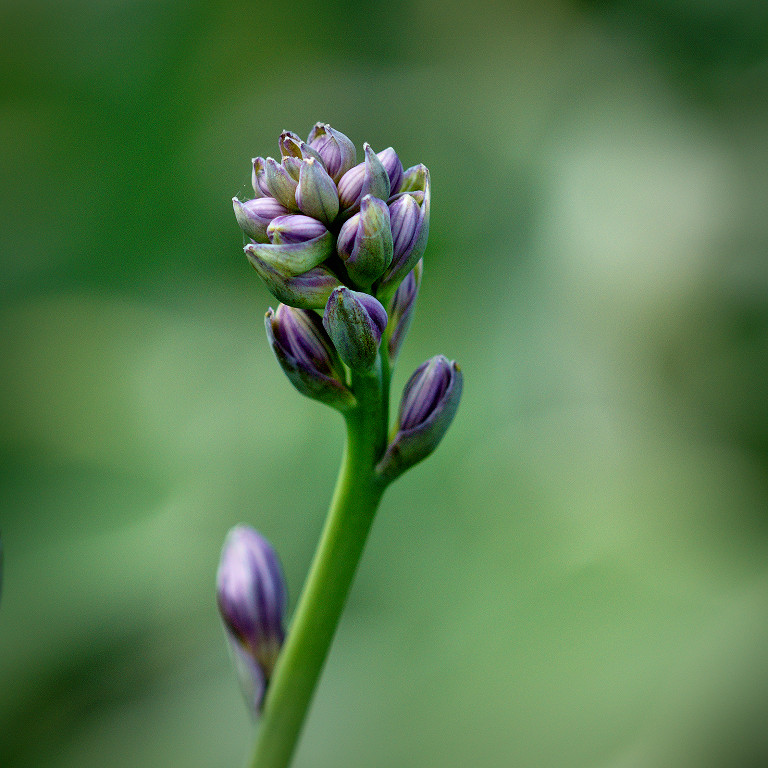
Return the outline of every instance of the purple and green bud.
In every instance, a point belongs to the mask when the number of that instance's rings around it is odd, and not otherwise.
[[[327,231],[326,227],[316,219],[300,214],[280,215],[271,221],[266,230],[269,242],[275,244],[302,243],[324,235]]]
[[[282,216],[289,213],[288,209],[275,199],[271,197],[259,197],[242,203],[236,196],[233,200],[234,211],[239,227],[252,239],[260,243],[267,243],[269,239],[267,232],[268,226],[275,217]]]
[[[266,160],[265,182],[270,194],[291,211],[296,211],[298,208],[295,195],[298,182],[291,175],[285,167],[269,156]]]
[[[341,285],[340,280],[330,269],[321,264],[299,275],[291,276],[276,268],[259,256],[265,250],[258,244],[252,244],[245,247],[245,252],[251,264],[273,295],[281,302],[296,308],[311,309],[324,309],[333,290]],[[289,247],[273,245],[264,247]]]
[[[376,294],[386,299],[422,257],[426,248],[429,230],[430,199],[431,193],[429,172],[423,164],[409,169],[405,172],[400,194],[389,203],[393,242],[393,258],[391,264],[380,281]]]
[[[387,172],[390,183],[390,187],[389,196],[393,195],[400,191],[400,187],[403,179],[404,169],[399,157],[393,148],[390,147],[376,154]]]
[[[246,254],[255,255],[274,269],[287,277],[299,276],[319,265],[331,254],[333,247],[333,237],[326,229],[324,233],[310,240],[297,242],[252,243],[245,247]]]
[[[266,163],[263,157],[257,157],[252,160],[253,167],[252,174],[252,184],[256,198],[270,196],[270,193],[266,183]]]
[[[223,548],[217,575],[217,602],[241,681],[251,709],[255,715],[260,711],[266,689],[284,639],[283,621],[287,605],[287,593],[279,559],[271,546],[254,528],[239,524],[228,533]]]
[[[383,273],[392,261],[393,245],[389,208],[385,202],[368,194],[362,199],[360,211],[345,222],[339,233],[337,243],[337,251],[345,263],[349,276],[356,285],[367,290]]]
[[[336,185],[325,169],[321,160],[311,157],[301,162],[299,181],[295,191],[295,201],[302,213],[317,219],[328,225],[334,220],[339,211],[339,198]]]
[[[294,308],[281,303],[275,312],[269,308],[265,318],[267,337],[275,355],[286,375],[298,391],[306,396],[320,401],[342,410],[354,405],[355,400],[345,383],[345,371],[335,347],[325,330],[320,316],[313,311]]]
[[[423,271],[423,260],[420,260],[412,271],[401,282],[388,307],[389,322],[387,328],[387,339],[389,359],[393,366],[411,323],[417,299]]]
[[[369,294],[354,291],[343,286],[334,290],[328,300],[322,322],[341,358],[350,368],[360,371],[366,371],[371,369],[376,359],[381,339],[387,324],[387,314],[380,302]]]
[[[342,176],[356,164],[356,148],[350,139],[340,132],[335,130],[328,124],[316,123],[309,135],[308,140],[309,146],[317,151],[333,181],[338,183]]]
[[[281,135],[279,141],[283,161],[287,158],[295,158],[301,160],[313,157],[322,162],[322,158],[317,151],[307,144],[295,133],[288,131],[284,131]]]
[[[369,144],[364,143],[365,160],[345,173],[338,183],[338,194],[341,210],[352,212],[364,196],[369,194],[382,200],[387,200],[390,195],[390,184],[388,172],[377,155],[371,148]]]
[[[448,429],[455,415],[461,396],[463,381],[461,371],[456,363],[439,354],[418,367],[406,384],[399,409],[397,432],[377,467],[377,471],[386,481],[391,481],[433,452]]]

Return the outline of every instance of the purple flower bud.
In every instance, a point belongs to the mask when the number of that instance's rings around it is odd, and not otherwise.
[[[297,242],[252,243],[245,247],[246,253],[256,255],[274,269],[286,276],[298,276],[321,264],[331,254],[333,247],[333,235],[325,229],[324,233],[310,240]]]
[[[252,160],[253,167],[252,176],[252,184],[256,198],[271,196],[267,186],[265,176],[266,166],[264,158],[257,157]]]
[[[356,148],[350,139],[340,132],[335,130],[328,124],[316,123],[308,138],[308,144],[317,151],[322,159],[329,174],[334,181],[338,183],[342,176],[356,164]]]
[[[281,215],[272,220],[266,230],[266,234],[270,242],[278,244],[301,243],[324,235],[327,231],[326,227],[316,219],[300,214]]]
[[[354,397],[345,384],[345,372],[337,352],[323,327],[321,317],[313,311],[293,308],[280,303],[277,311],[269,310],[266,314],[266,329],[268,338],[277,359],[289,379],[299,392],[309,397],[326,403],[342,410],[354,404]]]
[[[298,207],[302,212],[319,220],[328,225],[334,220],[339,211],[339,200],[336,186],[321,162],[311,157],[309,159],[302,161],[298,185],[295,191],[295,200]]]
[[[268,242],[267,229],[270,223],[275,217],[282,216],[288,213],[288,209],[272,197],[261,197],[243,202],[233,197],[233,205],[236,218],[239,226],[247,235],[257,242],[264,243]]]
[[[396,194],[400,189],[404,171],[402,163],[394,149],[390,147],[378,153],[378,157],[387,171],[390,182],[390,195]]]
[[[279,164],[272,158],[268,157],[266,161],[265,181],[270,194],[290,210],[297,210],[295,195],[297,182],[283,166]]]
[[[376,294],[384,300],[391,296],[399,283],[413,268],[422,257],[426,248],[429,230],[429,222],[431,191],[429,171],[425,166],[419,165],[409,169],[404,173],[401,191],[395,199],[390,202],[390,216],[392,228],[394,253],[391,264],[381,279]]]
[[[387,316],[383,306],[370,294],[353,291],[343,286],[334,290],[328,300],[323,318],[323,325],[331,338],[341,358],[347,365],[356,370],[369,370],[375,362],[382,336],[387,324]]]
[[[320,309],[324,308],[333,290],[341,285],[337,276],[324,265],[319,265],[299,275],[291,276],[276,268],[259,256],[256,243],[245,247],[245,251],[250,263],[265,283],[272,294],[281,302],[294,307],[308,309]],[[272,248],[291,246],[275,246],[266,246]]]
[[[393,248],[389,209],[385,202],[367,194],[362,200],[360,212],[354,215],[344,223],[339,233],[337,244],[338,253],[344,261],[350,278],[361,288],[369,289],[373,282],[380,277],[392,260]]]
[[[377,467],[377,472],[389,482],[429,455],[437,446],[452,422],[459,404],[463,382],[461,371],[457,364],[439,354],[418,367],[406,384],[401,401],[398,420],[398,431]]]
[[[374,153],[369,144],[364,143],[365,161],[357,165],[345,173],[338,183],[338,194],[342,210],[349,210],[358,205],[362,197],[369,194],[382,200],[387,200],[390,194],[390,185],[388,173],[378,156]]]
[[[217,603],[231,645],[236,655],[236,660],[249,679],[242,680],[245,688],[253,691],[250,703],[255,711],[259,711],[266,685],[274,668],[284,637],[283,620],[287,605],[286,587],[277,555],[267,541],[253,529],[243,524],[232,529],[225,540],[217,575]]]
[[[391,301],[388,308],[389,323],[387,328],[392,330],[388,338],[388,351],[391,363],[394,364],[403,341],[410,325],[418,295],[423,269],[423,262],[421,259],[415,267],[400,284]]]
[[[280,135],[279,144],[283,158],[289,157],[301,160],[313,157],[323,163],[322,157],[316,150],[307,144],[295,133],[289,131],[285,131]]]

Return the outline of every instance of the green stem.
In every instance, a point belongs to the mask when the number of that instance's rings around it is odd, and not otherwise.
[[[385,486],[374,473],[375,466],[387,445],[389,369],[381,364],[387,349],[382,349],[375,370],[367,374],[353,374],[352,386],[359,404],[346,414],[347,438],[339,476],[322,535],[289,631],[270,682],[261,717],[255,749],[250,765],[254,768],[286,768],[289,764],[326,658],[372,523]]]

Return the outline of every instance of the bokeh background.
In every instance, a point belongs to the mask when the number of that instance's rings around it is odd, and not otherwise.
[[[229,526],[248,521],[267,535],[282,554],[294,604],[314,549],[335,476],[344,434],[337,414],[298,395],[282,376],[263,338],[263,312],[274,302],[247,264],[229,201],[250,183],[250,157],[275,153],[282,128],[306,134],[316,120],[328,121],[360,144],[396,147],[406,166],[424,161],[433,173],[433,213],[422,298],[396,374],[396,393],[417,363],[440,351],[463,364],[466,393],[455,424],[435,456],[399,481],[385,497],[296,756],[295,768],[542,768],[762,768],[768,757],[768,5],[744,0],[519,0],[258,3],[184,0],[5,0],[0,7],[0,291],[0,452],[4,576],[0,623],[0,764],[5,768],[229,768],[243,764],[253,736],[214,609],[213,586],[220,547]]]

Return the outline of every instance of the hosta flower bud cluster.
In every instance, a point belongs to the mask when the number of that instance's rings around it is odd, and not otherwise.
[[[245,250],[249,260],[274,295],[283,303],[300,309],[323,309],[336,288],[343,287],[365,292],[387,303],[403,279],[413,270],[425,251],[428,233],[430,204],[430,182],[428,169],[421,164],[405,169],[393,147],[376,153],[367,143],[363,145],[364,159],[358,163],[356,148],[349,138],[325,123],[317,123],[305,142],[296,134],[285,130],[279,138],[280,159],[258,157],[253,160],[252,183],[255,198],[248,200],[233,199],[236,218],[248,241]]]

